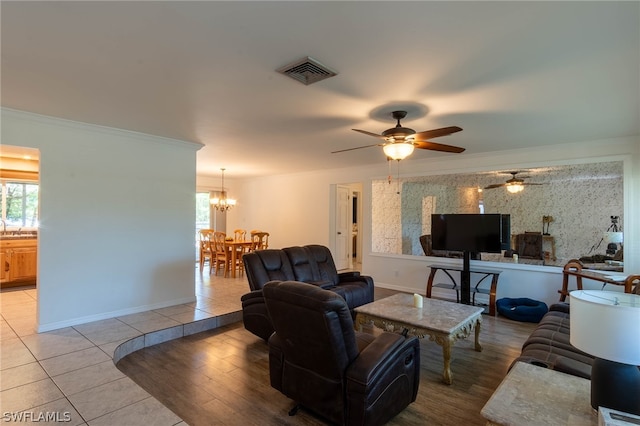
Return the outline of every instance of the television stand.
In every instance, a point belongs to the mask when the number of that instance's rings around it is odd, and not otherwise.
[[[473,304],[476,293],[489,294],[489,315],[496,316],[496,310],[495,306],[497,287],[499,276],[502,270],[490,268],[471,267],[469,262],[465,269],[464,258],[463,265],[447,265],[437,264],[429,265],[430,273],[427,280],[426,297],[432,298],[432,287],[445,288],[457,291],[460,289],[461,296],[459,302],[466,304]],[[448,277],[448,283],[433,283],[438,271],[440,271]],[[491,277],[491,283],[489,288],[479,286],[489,277]],[[479,279],[473,287],[471,284],[471,275],[479,275]],[[456,279],[450,272],[460,272],[460,284]],[[466,292],[463,286],[468,286]],[[467,298],[465,302],[464,297],[465,293]],[[465,283],[465,274],[467,278]],[[471,294],[474,296],[472,300]]]
[[[461,272],[461,295],[460,302],[467,305],[471,304],[471,293],[470,295],[471,277],[470,267],[471,251],[463,251],[463,269]]]

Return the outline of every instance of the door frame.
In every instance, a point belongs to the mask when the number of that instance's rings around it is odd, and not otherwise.
[[[362,262],[363,232],[362,232],[364,216],[362,211],[363,207],[363,184],[360,182],[352,182],[350,183],[330,184],[330,189],[329,193],[330,197],[329,208],[329,247],[334,256],[337,252],[337,225],[336,221],[338,201],[338,186],[344,186],[349,187],[351,200],[353,193],[358,193],[358,219],[357,254],[357,261]],[[349,244],[349,268],[353,268],[353,249],[352,244]],[[353,211],[349,207],[350,223],[353,223]],[[348,241],[352,241],[351,236]]]

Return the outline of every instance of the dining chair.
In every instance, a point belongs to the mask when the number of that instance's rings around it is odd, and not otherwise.
[[[244,241],[246,237],[246,230],[242,229],[235,229],[234,232],[234,240],[237,241]]]
[[[257,229],[254,229],[250,231],[249,236],[249,241],[251,241],[251,243],[249,247],[248,247],[246,251],[249,252],[255,251],[254,236],[263,231],[261,231]]]
[[[217,275],[219,269],[224,268],[223,276],[228,278],[229,268],[230,270],[231,255],[230,250],[226,243],[226,233],[218,231],[213,233],[214,249],[213,268],[210,268],[210,273],[212,270],[214,274]]]
[[[251,245],[243,245],[245,244],[234,247],[236,251],[236,263],[232,266],[237,269],[239,275],[244,277],[244,264],[243,259],[244,255],[250,251]]]
[[[239,245],[235,245],[232,247],[235,252],[236,264],[231,267],[236,269],[241,277],[244,275],[244,265],[242,261],[244,254],[250,251],[251,246]],[[234,230],[234,242],[242,242],[246,241],[246,235],[247,233],[245,229],[238,228]]]
[[[255,234],[262,232],[262,231],[258,229],[254,229],[249,232],[249,240],[252,241]]]
[[[251,251],[259,250],[263,250],[268,248],[268,244],[269,234],[268,232],[257,232],[251,234],[251,240],[252,242],[251,247]]]
[[[199,258],[200,272],[204,271],[203,270],[204,264],[206,260],[208,260],[210,269],[212,268],[213,264],[213,252],[212,243],[213,229],[201,229],[199,232],[199,240],[200,244],[199,249]]]

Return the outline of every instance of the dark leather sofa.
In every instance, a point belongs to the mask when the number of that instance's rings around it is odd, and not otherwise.
[[[296,404],[290,415],[294,414],[298,407],[305,407],[337,425],[382,425],[415,401],[419,385],[420,365],[420,344],[415,336],[409,337],[396,333],[384,332],[374,335],[355,331],[353,321],[345,300],[334,292],[322,289],[318,286],[299,282],[283,282],[271,281],[264,286],[264,296],[275,330],[269,339],[269,366],[271,386],[293,400]]]
[[[591,368],[594,357],[573,347],[570,342],[570,304],[562,302],[550,306],[549,311],[543,317],[536,328],[524,343],[522,348],[521,355],[513,361],[512,366],[518,361],[525,362],[581,377],[591,380]],[[630,293],[640,295],[640,285],[635,285]]]
[[[534,331],[530,335],[523,345],[521,355],[513,362],[512,367],[518,361],[524,362],[552,369],[584,378],[590,379],[593,356],[579,350],[570,344],[570,312],[568,302],[550,305],[549,312],[545,314]]]
[[[246,294],[241,297],[244,325],[247,330],[260,337],[266,341],[273,332],[273,327],[268,315],[262,292],[264,285],[271,281],[297,281],[312,284],[340,295],[346,302],[353,315],[353,308],[373,302],[374,298],[374,283],[371,277],[363,275],[356,271],[338,273],[331,252],[326,246],[318,245],[307,245],[290,247],[282,249],[272,249],[260,250],[245,254],[243,260],[246,274],[251,292]]]

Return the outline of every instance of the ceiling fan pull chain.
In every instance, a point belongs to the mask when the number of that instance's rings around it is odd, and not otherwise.
[[[400,160],[397,160],[397,182],[396,180],[397,188],[397,195],[400,195],[400,181],[399,166]]]
[[[391,162],[391,158],[389,157],[387,157],[388,165],[388,184],[390,185],[392,181]]]

